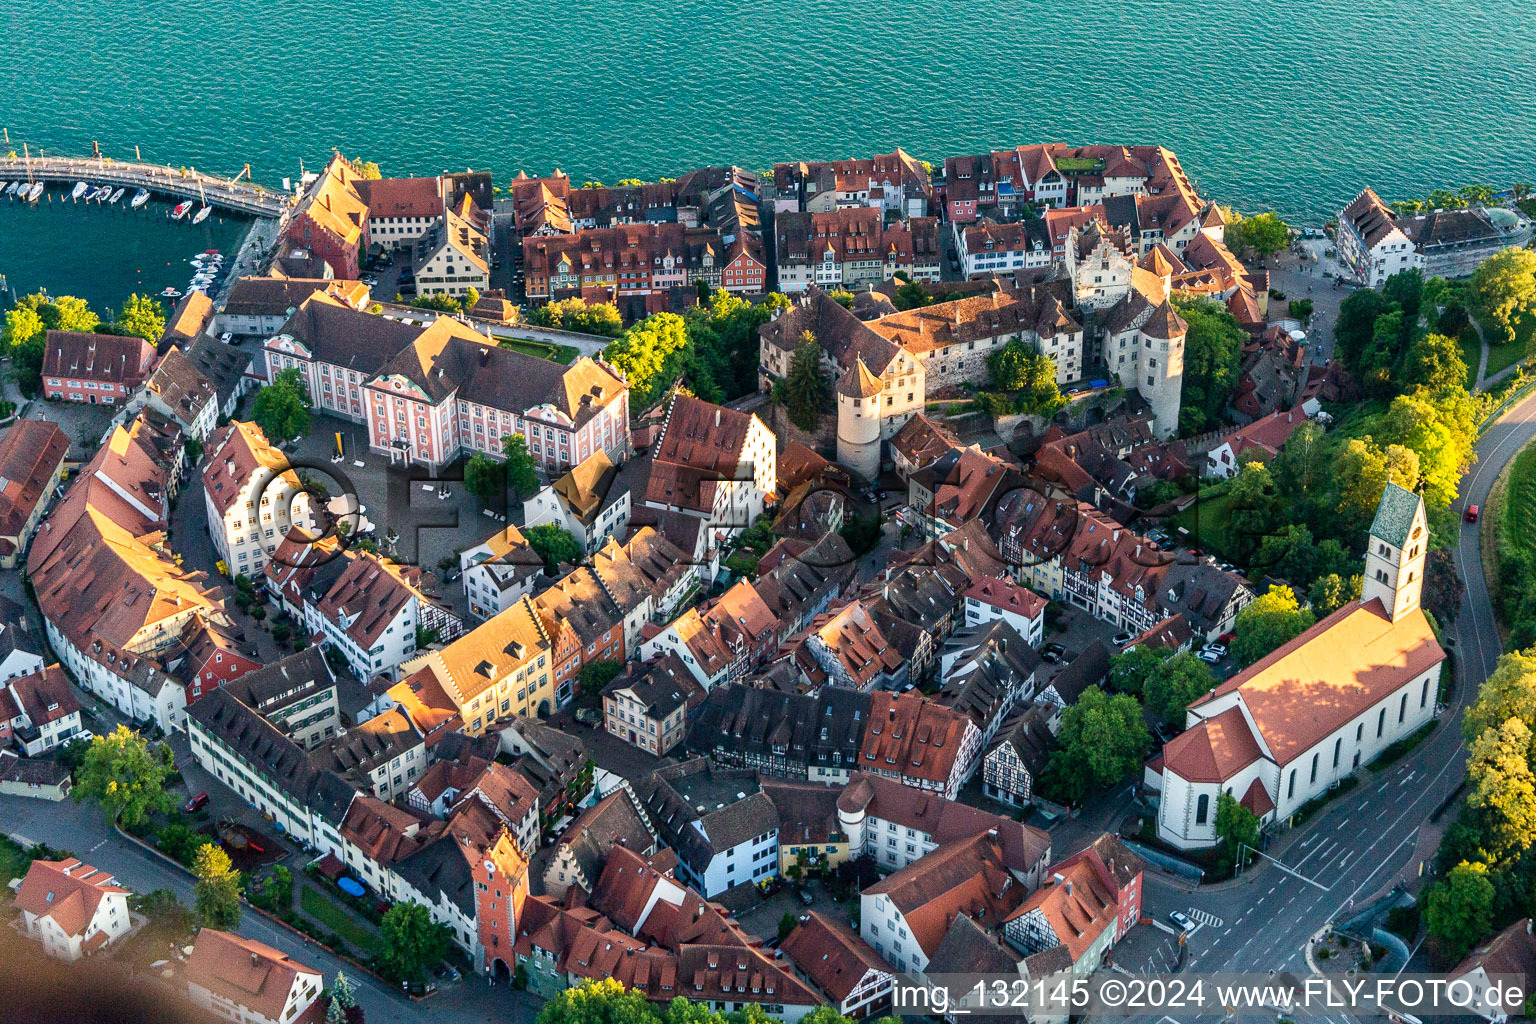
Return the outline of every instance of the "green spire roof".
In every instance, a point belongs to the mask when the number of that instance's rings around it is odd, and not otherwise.
[[[1371,536],[1378,538],[1398,548],[1404,547],[1421,501],[1420,496],[1394,483],[1388,482],[1370,531]]]

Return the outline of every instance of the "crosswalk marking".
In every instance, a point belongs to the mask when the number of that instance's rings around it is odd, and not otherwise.
[[[1201,910],[1192,908],[1186,912],[1190,918],[1201,924],[1209,926],[1215,929],[1220,929],[1223,925],[1223,919]]]

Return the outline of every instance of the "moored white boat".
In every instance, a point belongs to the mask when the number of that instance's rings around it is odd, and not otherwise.
[[[77,200],[81,198],[86,192],[89,187],[88,183],[81,181],[74,186],[71,193],[71,198]]]
[[[45,189],[45,183],[41,181],[37,181],[31,185],[27,193],[26,198],[30,201],[35,202],[40,198]]]
[[[130,204],[132,208],[136,209],[144,205],[150,199],[150,194],[148,190],[142,188],[137,191]]]
[[[171,211],[171,219],[178,221],[184,217],[193,205],[192,201],[188,200],[180,203]]]
[[[89,201],[97,202],[99,203],[105,201],[110,195],[113,187],[109,185],[103,185],[92,192],[89,196]]]
[[[109,205],[114,205],[122,199],[126,191],[125,187],[119,187],[113,191],[107,201]]]
[[[192,222],[194,224],[202,223],[211,214],[211,207],[202,206],[193,217]]]
[[[167,286],[159,295],[166,298],[175,299],[182,297],[183,293],[172,286]]]

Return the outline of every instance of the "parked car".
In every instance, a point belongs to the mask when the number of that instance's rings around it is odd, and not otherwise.
[[[814,906],[816,902],[815,896],[807,889],[801,888],[797,890],[797,895],[801,903],[806,906]]]
[[[1114,636],[1112,642],[1115,647],[1123,647],[1135,640],[1138,634],[1128,630],[1119,633]]]
[[[1224,562],[1219,564],[1218,569],[1223,572],[1234,572],[1236,568],[1232,563]]]
[[[1169,919],[1183,930],[1188,931],[1194,929],[1194,923],[1186,914],[1176,910],[1169,913]]]
[[[1468,523],[1475,523],[1479,521],[1480,509],[1478,505],[1474,504],[1468,506],[1465,512],[1465,521]]]
[[[1206,644],[1202,650],[1210,651],[1215,654],[1218,658],[1224,657],[1229,653],[1229,649],[1224,643],[1218,642]]]
[[[1197,659],[1209,665],[1213,666],[1217,664],[1221,661],[1221,656],[1214,653],[1206,649],[1203,649],[1195,655]]]
[[[1040,657],[1045,661],[1052,664],[1058,663],[1065,657],[1066,649],[1061,643],[1051,642],[1042,646],[1039,651]]]
[[[183,810],[187,813],[195,813],[208,803],[209,799],[209,794],[205,791],[197,794],[190,798],[183,806]]]

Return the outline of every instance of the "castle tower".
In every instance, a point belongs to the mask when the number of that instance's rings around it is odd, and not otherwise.
[[[1388,482],[1371,528],[1365,560],[1362,602],[1367,604],[1378,598],[1394,623],[1420,606],[1424,569],[1428,547],[1428,532],[1424,503],[1419,495]]]
[[[1180,406],[1185,342],[1188,326],[1168,300],[1163,300],[1139,328],[1142,343],[1137,348],[1135,388],[1147,402],[1154,417],[1154,428],[1160,437],[1170,437],[1177,431]]]
[[[855,364],[844,373],[837,383],[837,460],[867,481],[873,481],[879,474],[881,434],[881,398],[884,388],[883,382],[869,370],[861,358],[857,358]]]

